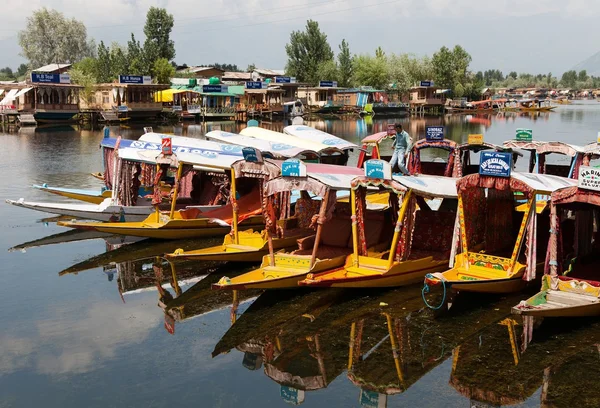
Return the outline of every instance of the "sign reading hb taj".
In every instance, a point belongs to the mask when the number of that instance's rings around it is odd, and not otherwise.
[[[125,75],[124,75],[119,75],[119,83],[122,84],[132,84],[151,85],[152,83],[152,77],[148,76]]]
[[[31,75],[31,83],[42,83],[65,84],[71,84],[70,74],[57,74],[41,73],[37,73],[33,72]]]
[[[587,189],[589,190],[600,191],[600,169],[592,167],[586,166],[581,166],[579,171],[578,184],[578,188]]]
[[[479,170],[479,175],[499,177],[510,177],[512,166],[512,154],[509,152],[487,152],[483,151],[479,154],[481,155]]]

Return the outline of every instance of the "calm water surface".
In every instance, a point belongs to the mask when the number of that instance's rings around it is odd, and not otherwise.
[[[282,407],[299,402],[308,407],[451,407],[518,406],[600,406],[596,382],[599,372],[600,320],[534,322],[510,318],[510,307],[528,295],[520,294],[506,298],[460,296],[450,315],[436,318],[423,307],[419,285],[390,291],[295,291],[241,294],[239,307],[233,309],[231,294],[209,291],[210,285],[224,275],[232,275],[249,269],[252,265],[178,264],[173,272],[166,266],[153,268],[154,256],[180,247],[191,248],[214,244],[219,240],[169,243],[125,242],[113,237],[102,238],[66,231],[41,214],[1,204],[0,260],[2,283],[0,293],[4,313],[0,317],[0,407],[164,407]],[[88,174],[103,169],[98,147],[103,131],[67,127],[27,129],[0,134],[4,155],[0,165],[0,197],[58,202],[64,199],[33,190],[28,186],[41,183],[84,188],[100,188],[100,183]],[[462,142],[469,133],[484,133],[486,140],[496,144],[513,137],[517,128],[531,128],[536,139],[584,144],[595,140],[600,127],[600,102],[560,106],[555,113],[532,116],[462,117],[402,120],[410,134],[423,137],[425,124],[446,124],[448,137]],[[386,129],[387,119],[318,121],[309,124],[357,143],[368,134]],[[189,125],[154,128],[162,132],[200,137],[214,125]],[[142,133],[142,128],[111,128],[112,133],[135,139]],[[220,123],[222,130],[239,131],[234,123]],[[280,131],[282,122],[263,125]]]

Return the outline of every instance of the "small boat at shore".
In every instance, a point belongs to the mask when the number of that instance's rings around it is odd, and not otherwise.
[[[597,185],[600,170],[584,166],[579,169],[579,185],[565,188],[553,192],[551,197],[550,234],[544,275],[540,292],[511,309],[514,314],[542,317],[563,317],[600,316],[600,282],[598,275],[600,252],[598,245],[598,228],[600,204],[600,189]]]
[[[112,198],[112,191],[107,189],[91,190],[71,188],[48,186],[46,183],[41,185],[33,185],[32,187],[39,190],[68,198],[93,204],[100,204],[107,198]]]
[[[443,271],[447,268],[456,217],[457,196],[456,189],[456,179],[443,177],[422,175],[418,176],[407,176],[381,177],[386,171],[373,178],[374,168],[389,165],[379,160],[365,162],[365,175],[352,180],[352,216],[353,220],[352,227],[353,254],[347,257],[344,268],[320,273],[310,273],[298,285],[321,287],[389,287],[406,285],[420,281],[427,273]],[[390,191],[390,206],[391,210],[377,223],[376,213],[367,209],[365,200],[367,188],[377,188]],[[367,251],[367,247],[373,247],[372,251]],[[391,168],[387,173],[391,174]]]

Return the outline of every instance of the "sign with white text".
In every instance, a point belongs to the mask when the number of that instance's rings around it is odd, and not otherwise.
[[[392,169],[390,163],[384,160],[376,159],[372,159],[365,162],[364,166],[365,172],[365,176],[369,178],[378,179],[390,180],[392,177]]]
[[[257,81],[247,81],[245,84],[245,88],[248,89],[262,89],[263,87],[263,82]]]
[[[578,187],[584,189],[592,190],[596,191],[600,191],[600,169],[592,167],[586,166],[581,166],[579,170],[578,179]]]
[[[510,177],[512,166],[512,154],[508,152],[491,152],[481,151],[481,156],[479,170],[479,175],[499,177]]]
[[[426,140],[429,141],[439,141],[444,140],[444,127],[442,126],[427,126],[426,129]]]
[[[521,129],[516,129],[516,140],[521,141],[531,142],[533,140],[532,133],[533,131],[530,129],[523,129],[519,128]]]
[[[320,81],[319,83],[319,87],[337,87],[337,81]]]
[[[130,84],[151,85],[152,83],[152,78],[149,76],[127,75],[119,75],[119,83],[124,84]]]
[[[423,87],[433,87],[434,85],[434,81],[428,80],[430,81],[420,81],[420,86]]]
[[[285,177],[306,177],[307,173],[306,166],[301,160],[292,158],[292,159],[285,160],[282,164],[281,174]]]
[[[263,161],[262,153],[258,149],[250,147],[243,147],[242,151],[245,161],[250,162],[258,163],[262,163]]]
[[[66,84],[71,84],[70,74],[59,74],[37,73],[31,73],[31,83],[43,83]]]

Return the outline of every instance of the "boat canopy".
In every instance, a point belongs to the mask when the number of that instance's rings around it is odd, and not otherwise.
[[[270,154],[276,158],[290,158],[302,155],[307,156],[318,156],[317,151],[295,146],[279,141],[279,142],[260,139],[254,137],[244,136],[239,134],[217,130],[218,131],[211,131],[206,134],[207,138],[215,140],[233,145],[245,147],[252,147],[258,149],[264,154]]]
[[[386,139],[394,136],[390,136],[387,132],[380,132],[368,136],[362,139],[361,143],[365,146],[375,146],[382,142],[382,141]]]
[[[576,186],[577,180],[551,175],[527,173],[513,172],[511,176],[506,178],[485,176],[474,174],[468,175],[458,180],[456,184],[459,191],[463,191],[472,188],[491,188],[499,190],[510,190],[523,193],[529,196],[534,193],[549,194],[562,188]]]
[[[309,140],[329,146],[336,147],[343,150],[347,150],[359,147],[355,144],[335,136],[317,129],[303,125],[292,125],[284,128],[284,133],[290,135],[300,138]]]
[[[519,149],[529,151],[531,152],[536,151],[540,144],[545,143],[538,141],[528,141],[514,140],[511,140],[503,142],[503,147],[513,149]]]
[[[474,101],[469,103],[473,106],[477,106],[485,104],[490,104],[494,102],[495,101],[491,100],[487,99],[489,100]]]
[[[508,147],[497,145],[491,143],[485,142],[474,144],[476,143],[467,143],[469,142],[457,145],[456,150],[462,152],[469,150],[470,151],[479,152],[483,150],[492,150],[502,152],[510,151],[512,150]],[[523,156],[520,152],[512,152],[520,156]]]
[[[585,150],[583,146],[574,145],[562,142],[540,142],[536,150],[538,154],[558,153],[573,157],[579,154],[583,154]]]
[[[186,89],[168,89],[155,92],[154,102],[173,102],[175,94],[188,93],[200,94],[201,93],[192,90]]]
[[[253,137],[258,139],[265,140],[272,142],[289,144],[290,145],[300,147],[304,149],[311,150],[323,154],[342,153],[342,150],[334,146],[328,146],[324,144],[277,132],[255,126],[251,126],[241,130],[240,134],[244,136]]]
[[[430,141],[425,139],[421,139],[414,144],[410,152],[408,160],[408,171],[412,174],[419,174],[423,172],[422,164],[420,156],[421,156],[421,150],[430,148],[435,149],[442,149],[448,151],[448,159],[445,168],[439,170],[443,170],[443,174],[438,175],[450,176],[453,173],[455,160],[455,153],[457,145],[454,141],[443,139],[445,140]],[[431,173],[426,171],[427,175]]]
[[[364,176],[358,177],[353,180],[351,186],[354,191],[360,187],[382,187],[391,190],[397,194],[405,192],[410,189],[418,195],[428,198],[458,198],[456,186],[457,179],[448,177],[443,177],[426,175],[410,176],[402,176],[394,175],[391,180],[374,179]]]
[[[191,165],[200,170],[213,171],[222,171],[229,170],[234,163],[240,159],[236,156],[226,155],[215,153],[209,155],[190,152],[181,152],[176,154],[171,155],[171,167],[177,167],[178,163]],[[156,164],[170,157],[164,156],[153,151],[130,148],[119,149],[118,156],[124,160],[141,162],[145,163]]]
[[[282,192],[287,192],[295,190],[305,190],[310,191],[322,197],[326,195],[328,191],[335,190],[350,190],[353,179],[363,174],[364,170],[359,168],[340,166],[332,166],[344,169],[337,174],[332,174],[328,172],[318,172],[311,171],[311,167],[307,166],[308,177],[289,177],[281,176],[267,182],[265,186],[265,195],[270,196]],[[319,165],[323,167],[329,165]],[[326,168],[321,168],[322,171]]]
[[[281,165],[282,161],[273,161],[264,159],[262,163],[246,161],[247,160],[239,160],[232,164],[232,168],[236,178],[247,177],[249,178],[270,179],[274,178],[280,175],[281,171]]]
[[[171,137],[172,149],[174,153],[187,152],[194,152],[198,154],[204,154],[219,153],[236,156],[241,159],[242,155],[242,147],[224,143],[217,143],[209,141],[187,137],[177,136],[155,133],[148,133],[141,136],[139,140],[121,139],[119,143],[119,148],[130,148],[160,152],[161,148],[161,142],[163,137]],[[118,138],[103,138],[99,146],[112,149],[116,146]]]

